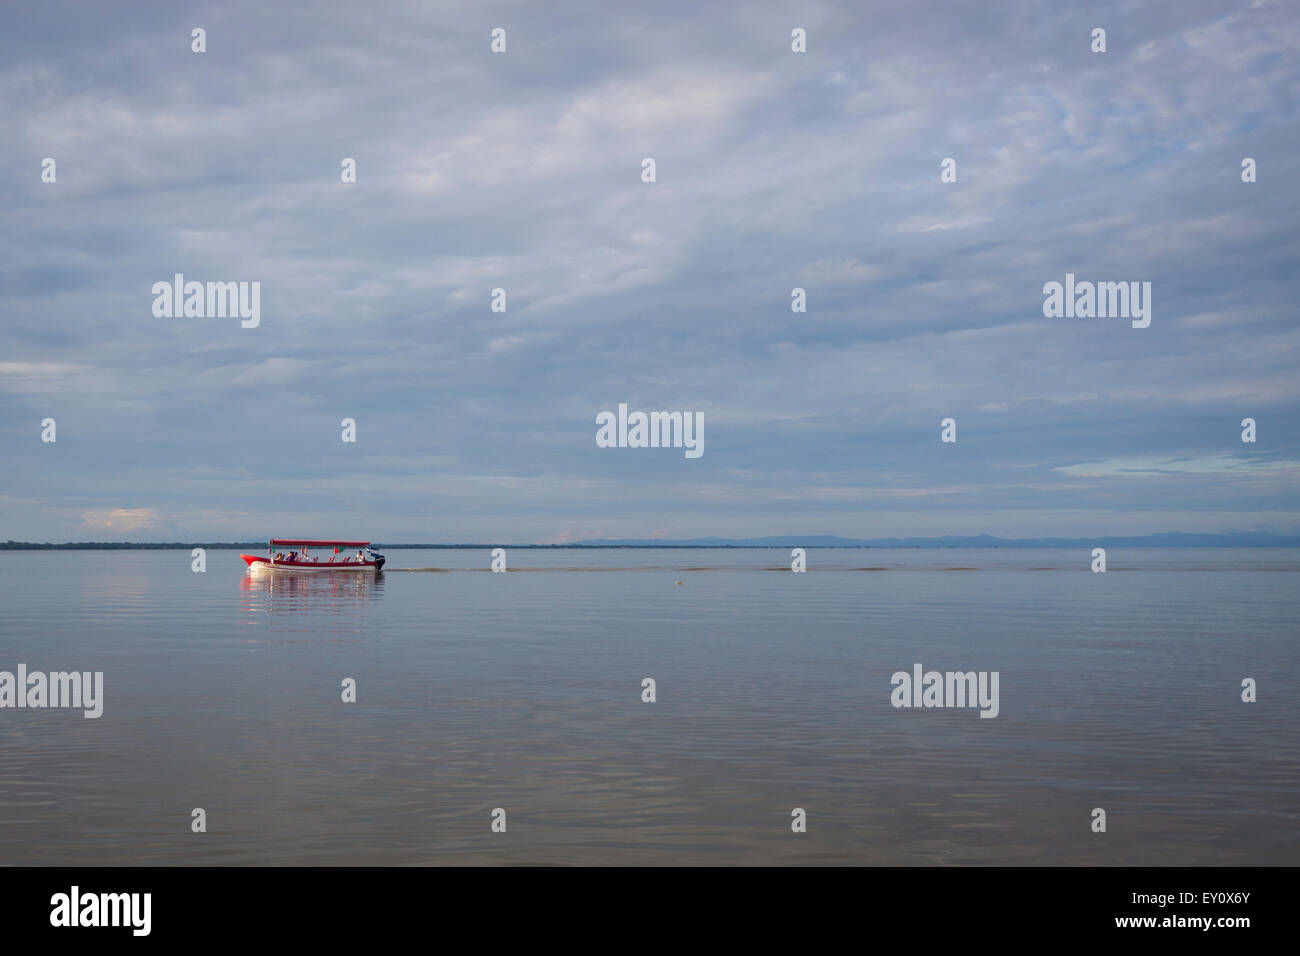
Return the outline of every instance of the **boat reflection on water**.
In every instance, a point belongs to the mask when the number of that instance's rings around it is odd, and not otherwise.
[[[251,613],[291,613],[308,609],[315,613],[348,613],[382,596],[384,588],[384,574],[258,574],[248,571],[240,578],[240,586],[244,610]]]

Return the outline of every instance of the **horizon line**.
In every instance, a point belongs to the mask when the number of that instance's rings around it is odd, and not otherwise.
[[[1028,538],[1002,538],[985,533],[973,535],[893,536],[874,538],[853,538],[828,534],[758,536],[749,538],[704,537],[668,539],[639,538],[585,539],[569,542],[384,542],[383,547],[399,549],[568,548],[837,548],[1000,547],[1064,547],[1120,543],[1132,545],[1143,542],[1194,548],[1215,547],[1300,547],[1300,535],[1253,531],[1249,532],[1163,532],[1136,535],[1060,536],[1040,536]],[[213,549],[266,548],[267,538],[229,541],[92,541],[40,542],[9,540],[0,543],[0,550],[108,550],[209,548]]]

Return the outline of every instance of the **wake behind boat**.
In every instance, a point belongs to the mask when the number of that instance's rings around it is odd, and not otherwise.
[[[382,570],[386,557],[372,549],[368,541],[269,539],[267,557],[241,554],[250,572],[284,571],[289,572],[330,572],[347,571],[376,573]],[[322,549],[323,553],[311,554],[312,549]],[[359,549],[351,554],[353,548]]]

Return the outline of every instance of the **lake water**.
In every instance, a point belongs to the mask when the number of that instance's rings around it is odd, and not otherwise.
[[[1239,864],[1300,864],[1299,552],[1284,550],[1110,550],[1107,574],[1091,574],[1089,550],[809,549],[807,574],[791,574],[788,549],[509,549],[509,574],[488,573],[488,550],[391,550],[382,576],[248,577],[235,551],[208,551],[206,573],[192,573],[189,551],[0,552],[0,669],[103,671],[104,716],[86,720],[78,710],[0,709],[0,864]],[[894,708],[890,675],[921,662],[926,670],[999,672],[999,716],[988,720],[971,708]],[[207,833],[191,833],[191,810],[206,810]],[[1258,702],[1241,702],[1243,678],[1257,681]],[[807,832],[791,832],[792,809],[806,810]],[[356,679],[357,703],[341,701],[343,679]],[[1105,808],[1107,833],[1090,831],[1095,807]],[[506,810],[506,833],[491,832],[493,809]],[[656,681],[656,702],[641,701],[644,677]]]

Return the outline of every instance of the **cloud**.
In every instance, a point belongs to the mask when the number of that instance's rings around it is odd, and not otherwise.
[[[1231,11],[1200,1],[1155,9],[1105,3],[1087,19],[1049,5],[960,9],[807,7],[808,53],[789,52],[790,15],[756,4],[504,6],[510,53],[493,56],[477,7],[324,3],[304,13],[238,0],[209,15],[207,54],[189,52],[190,15],[168,7],[33,6],[0,34],[0,167],[8,171],[0,252],[0,439],[4,448],[4,537],[65,538],[139,500],[194,537],[263,536],[288,523],[382,538],[644,537],[663,527],[732,536],[797,532],[806,519],[838,533],[921,533],[1009,532],[1053,514],[1074,523],[1081,503],[1137,534],[1181,519],[1219,526],[1248,511],[1263,527],[1300,525],[1292,462],[1300,459],[1300,330],[1295,329],[1300,107],[1300,24],[1282,5]],[[708,449],[702,460],[595,448],[593,411],[622,403],[704,411]],[[1071,272],[1085,278],[1153,282],[1153,325],[1043,319],[1041,287]],[[234,319],[154,319],[150,286],[179,272],[198,280],[262,282],[262,326],[244,331]],[[1235,423],[1248,414],[1260,422],[1260,443],[1243,452]],[[1092,19],[1109,25],[1110,53],[1087,51]],[[938,443],[939,420],[958,419],[957,445]],[[40,443],[38,422],[57,418],[58,444]],[[58,183],[40,182],[40,159],[57,158]],[[1240,182],[1240,159],[1258,160],[1259,182]],[[340,442],[341,418],[358,420],[358,443]],[[790,312],[792,287],[807,289],[808,312]],[[956,158],[958,182],[940,183],[940,161]],[[339,181],[342,158],[357,160],[357,183]],[[658,182],[640,182],[644,157],[657,159]],[[508,290],[508,312],[489,310],[495,287]]]
[[[116,534],[135,532],[147,529],[156,525],[159,521],[159,515],[155,510],[148,508],[127,509],[122,507],[115,509],[85,512],[82,517],[82,523],[87,529],[98,532],[110,532]]]
[[[1239,475],[1280,480],[1294,480],[1300,477],[1300,461],[1256,461],[1229,456],[1214,458],[1176,458],[1136,457],[1087,462],[1058,466],[1055,470],[1077,477],[1154,478],[1172,475]]]

